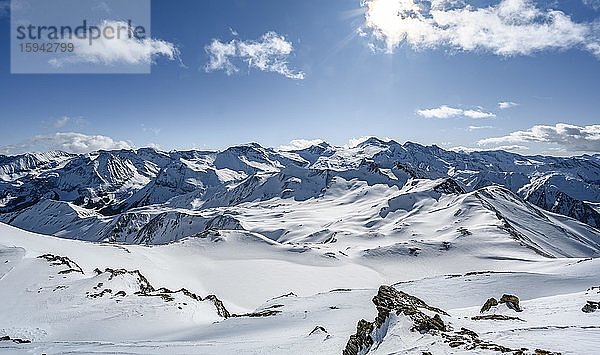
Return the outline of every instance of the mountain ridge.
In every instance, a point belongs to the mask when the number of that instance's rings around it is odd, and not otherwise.
[[[443,180],[441,194],[466,194],[491,186],[502,186],[526,203],[530,203],[547,211],[573,218],[594,228],[600,227],[600,214],[596,204],[600,202],[600,163],[594,155],[565,158],[521,155],[502,151],[459,153],[411,142],[402,144],[372,137],[352,147],[337,147],[323,142],[306,148],[286,151],[263,147],[256,143],[234,146],[221,151],[177,151],[165,152],[150,148],[131,150],[101,151],[79,155],[54,152],[39,155],[0,156],[0,171],[13,173],[0,174],[0,220],[32,231],[65,236],[83,233],[83,239],[108,240],[130,243],[150,243],[155,240],[167,241],[166,226],[174,226],[171,241],[215,227],[244,230],[243,222],[232,214],[238,206],[255,205],[270,200],[313,201],[318,204],[333,189],[342,198],[345,189],[363,189],[364,194],[374,193],[391,194],[406,187],[411,182]],[[124,227],[160,233],[164,238],[149,234],[123,237]],[[306,232],[313,235],[321,230],[317,228]],[[277,235],[275,228],[267,235]],[[182,222],[191,227],[182,228]],[[367,187],[355,187],[364,183]]]

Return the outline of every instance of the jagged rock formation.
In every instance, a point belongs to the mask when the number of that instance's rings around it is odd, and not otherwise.
[[[482,307],[480,311],[480,313],[484,313],[490,310],[492,308],[490,307],[496,306],[499,304],[497,300],[496,299],[492,297],[493,298],[489,298]]]
[[[525,348],[515,349],[483,340],[476,332],[462,327],[459,331],[454,331],[451,325],[443,320],[441,316],[450,317],[446,312],[438,308],[430,306],[418,298],[405,293],[390,286],[381,286],[373,300],[377,310],[377,316],[372,323],[362,319],[358,322],[356,333],[351,336],[343,351],[343,355],[350,355],[367,354],[371,348],[385,341],[390,325],[391,316],[407,317],[412,324],[409,330],[421,334],[429,334],[435,337],[439,337],[444,344],[451,348],[461,348],[465,350],[472,350],[481,349],[516,355],[533,354],[558,354],[550,351],[538,349],[531,352]],[[509,320],[521,320],[515,317],[493,316],[477,316],[472,319]],[[518,297],[504,294],[502,302],[518,307]],[[494,303],[491,298],[486,304]]]
[[[51,254],[44,254],[44,255],[37,257],[45,260],[51,264],[49,265],[56,266],[63,266],[67,267],[67,269],[59,271],[59,274],[65,274],[73,272],[80,273],[84,273],[80,266],[76,263],[67,257],[53,255]]]
[[[224,318],[228,318],[233,316],[225,307],[222,301],[218,299],[215,295],[209,295],[203,298],[192,292],[184,288],[174,291],[163,287],[157,289],[151,285],[147,278],[141,274],[139,270],[130,271],[123,269],[115,269],[107,268],[103,271],[96,268],[94,271],[97,276],[108,275],[107,281],[111,281],[115,278],[125,276],[133,279],[136,289],[133,294],[138,296],[151,297],[161,297],[166,302],[174,301],[174,295],[180,294],[199,302],[207,301],[211,302],[214,306],[218,315]],[[99,283],[97,288],[103,288],[100,292],[86,295],[89,297],[94,298],[102,297],[106,294],[112,294],[114,290],[105,287],[104,283]],[[126,292],[121,290],[114,295],[119,295],[126,296]]]
[[[397,290],[390,286],[381,286],[373,300],[378,312],[377,316],[374,322],[369,322],[363,319],[358,322],[356,334],[352,335],[343,352],[344,355],[355,355],[368,352],[369,349],[374,343],[373,333],[383,327],[392,312],[398,315],[402,314],[408,317],[413,323],[411,331],[423,332],[436,331],[447,331],[444,321],[440,318],[440,314],[445,315],[449,315],[442,310],[428,305],[418,298]],[[422,309],[437,313],[432,317],[424,313]]]

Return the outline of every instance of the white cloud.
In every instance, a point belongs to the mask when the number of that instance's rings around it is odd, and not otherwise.
[[[209,62],[205,66],[205,70],[208,72],[220,70],[224,70],[228,76],[239,71],[239,70],[229,59],[237,56],[237,46],[235,40],[228,43],[224,43],[214,39],[209,45],[205,47],[205,50],[210,56]]]
[[[123,35],[119,36],[115,36],[111,40],[103,36],[93,41],[91,46],[88,39],[79,39],[75,38],[69,39],[69,42],[74,44],[75,50],[73,55],[51,59],[49,63],[56,67],[61,67],[70,63],[87,63],[104,65],[108,66],[118,64],[151,64],[157,56],[163,56],[170,60],[179,60],[179,49],[172,43],[163,40],[148,38],[138,39],[134,36]],[[115,29],[124,27],[128,27],[128,23],[121,21],[105,21],[98,26],[103,34],[106,28],[111,28]]]
[[[537,125],[527,130],[513,132],[506,136],[487,138],[479,141],[478,144],[482,146],[511,143],[525,143],[529,142],[536,143],[549,143],[558,145],[569,151],[592,152],[600,152],[600,125],[579,126],[569,124],[559,123],[553,126],[547,125]]]
[[[504,145],[502,146],[498,146],[487,148],[480,148],[482,147],[477,148],[467,147],[461,146],[449,148],[450,151],[470,153],[470,152],[487,151],[497,151],[499,150],[511,152],[527,152],[530,148],[525,146],[519,145]]]
[[[0,154],[19,154],[27,152],[44,151],[59,150],[79,154],[100,150],[133,149],[133,145],[128,142],[115,140],[110,137],[99,135],[87,135],[79,133],[74,133],[58,133],[46,135],[38,135],[26,141],[19,144],[4,146],[0,147]]]
[[[292,43],[287,41],[285,37],[271,31],[262,35],[258,41],[243,41],[236,39],[226,42],[222,42],[215,38],[209,45],[205,46],[205,51],[209,56],[209,60],[204,69],[208,72],[223,70],[229,75],[233,74],[239,71],[238,67],[233,61],[237,59],[242,61],[250,68],[258,69],[262,71],[273,72],[280,74],[288,78],[296,80],[301,80],[305,78],[305,73],[301,71],[294,71],[288,67],[288,60],[294,49]]]
[[[316,145],[323,143],[324,141],[320,139],[314,139],[310,140],[304,139],[294,139],[296,140],[292,140],[289,144],[280,146],[277,150],[286,151],[293,151],[305,149],[313,146]]]
[[[486,129],[490,129],[495,128],[492,126],[470,126],[466,129],[471,132],[474,131]]]
[[[502,110],[512,108],[518,106],[518,104],[514,102],[508,101],[498,102],[498,108]]]
[[[463,110],[461,109],[453,108],[445,105],[439,106],[441,107],[436,108],[417,110],[417,114],[424,117],[429,118],[446,118],[455,117],[459,116],[463,114]]]
[[[80,126],[84,125],[87,121],[80,117],[78,117],[63,116],[61,117],[56,119],[52,124],[53,127],[57,129],[63,128],[68,125]]]
[[[467,110],[463,111],[463,115],[470,118],[479,119],[492,118],[497,116],[493,113],[487,112],[485,112],[479,109],[474,109],[476,110]]]
[[[465,110],[458,108],[454,108],[446,105],[442,105],[442,106],[435,108],[417,110],[416,113],[421,116],[427,118],[438,118],[442,119],[463,116],[476,119],[492,118],[496,116],[495,114],[490,112],[486,112],[478,108],[474,109]]]
[[[444,0],[363,0],[363,4],[366,8],[364,28],[371,32],[376,39],[384,42],[388,51],[392,51],[401,44],[406,44],[415,49],[434,48],[444,47],[466,51],[483,51],[502,56],[527,55],[546,50],[562,50],[576,47],[586,49],[596,55],[600,55],[599,40],[594,36],[597,32],[592,24],[575,22],[563,11],[539,9],[532,0],[503,0],[494,5],[483,7],[474,6],[462,1]]]

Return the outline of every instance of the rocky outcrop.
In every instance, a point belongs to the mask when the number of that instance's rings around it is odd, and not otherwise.
[[[377,330],[381,329],[392,313],[409,317],[413,323],[411,331],[423,332],[436,331],[447,331],[446,325],[439,315],[449,315],[440,309],[428,305],[418,298],[398,290],[390,286],[381,286],[378,291],[378,294],[372,299],[377,309],[378,314],[374,322],[369,322],[363,319],[358,322],[357,328],[357,332],[351,336],[343,352],[344,355],[354,355],[367,352],[375,342],[372,333]],[[432,318],[421,310],[426,310],[436,313]]]
[[[59,271],[59,274],[66,274],[74,272],[79,273],[84,273],[80,266],[76,263],[67,257],[53,255],[51,254],[45,254],[37,258],[46,260],[50,265],[55,266],[63,266],[67,268],[63,270]]]
[[[433,188],[433,190],[440,193],[449,194],[463,194],[467,192],[457,183],[457,182],[452,179],[448,178],[449,179],[444,179],[444,181]]]
[[[104,272],[96,268],[94,271],[98,276],[102,274],[108,274],[108,281],[112,280],[116,277],[125,275],[135,278],[138,289],[140,289],[133,295],[149,297],[161,297],[165,302],[169,302],[173,301],[176,294],[180,294],[199,302],[207,301],[212,303],[214,306],[218,315],[224,318],[228,318],[233,316],[225,307],[222,301],[214,295],[209,295],[204,298],[184,288],[174,291],[164,287],[156,289],[139,270],[130,271],[123,269],[116,269],[106,268]],[[92,298],[101,297],[108,293],[112,293],[111,289],[105,289],[98,293],[89,295],[87,295]],[[114,295],[126,296],[125,291],[121,291]]]
[[[321,335],[319,336],[324,336],[324,339],[322,340],[327,340],[331,338],[331,336],[327,330],[322,326],[315,326],[315,328],[308,334],[309,338],[311,336],[316,336]]]
[[[600,310],[600,302],[588,301],[587,301],[586,305],[583,306],[582,311],[585,313],[592,313],[597,311]]]
[[[517,312],[522,312],[519,302],[519,298],[516,296],[507,294],[503,294],[499,301],[492,297],[487,300],[481,308],[480,313],[485,313],[491,310],[492,308],[497,306],[501,304],[505,304],[508,308]],[[484,319],[483,317],[479,319]]]
[[[352,355],[365,354],[371,347],[374,343],[374,340],[371,334],[372,334],[375,329],[375,323],[371,322],[361,319],[357,325],[357,330],[355,334],[351,335],[349,340],[344,350],[343,351],[343,355]]]
[[[499,303],[498,302],[495,298],[492,297],[487,300],[483,306],[480,311],[480,313],[484,313],[488,311],[494,306],[498,306]]]
[[[522,310],[519,304],[519,298],[516,296],[512,295],[504,294],[501,298],[499,302],[500,304],[504,303],[509,308],[517,312],[522,312]]]
[[[426,333],[436,338],[451,349],[460,348],[467,351],[484,350],[520,355],[531,354],[558,355],[559,353],[538,349],[532,351],[524,347],[515,349],[481,339],[477,333],[464,327],[457,331],[453,330],[448,320],[444,321],[441,316],[450,317],[446,312],[438,308],[430,306],[420,299],[389,286],[381,286],[373,300],[377,310],[377,316],[372,323],[362,319],[358,322],[356,333],[350,336],[342,355],[351,355],[366,354],[374,347],[384,340],[389,330],[392,315],[406,317],[412,322],[411,331],[417,333],[414,337],[420,337]],[[482,308],[483,313],[499,303],[504,303],[520,310],[518,297],[510,295],[504,295],[499,302],[491,297]],[[522,320],[516,317],[489,315],[482,315],[473,318],[482,319]],[[455,351],[449,349],[449,354]],[[422,354],[428,354],[425,350]]]
[[[31,340],[16,338],[12,338],[9,336],[0,336],[0,341],[11,341],[17,344],[30,343],[31,343]]]

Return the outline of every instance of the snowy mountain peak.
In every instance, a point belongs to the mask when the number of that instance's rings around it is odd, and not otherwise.
[[[399,203],[403,206],[418,206],[432,197],[437,202],[442,195],[463,195],[490,186],[501,186],[525,201],[548,211],[574,218],[595,228],[600,227],[600,218],[597,205],[600,201],[600,164],[595,158],[583,156],[575,158],[527,157],[501,151],[489,152],[458,153],[410,142],[401,144],[372,137],[353,147],[336,147],[323,142],[301,150],[280,152],[253,143],[231,147],[222,151],[182,151],[164,152],[152,149],[101,151],[85,155],[73,155],[57,152],[39,155],[0,158],[0,168],[8,178],[0,182],[0,220],[31,230],[54,234],[62,229],[47,226],[66,226],[58,209],[41,204],[48,199],[66,202],[89,213],[93,217],[79,219],[64,235],[92,240],[155,241],[163,237],[137,234],[152,219],[164,212],[175,211],[183,214],[175,219],[178,224],[188,219],[192,228],[174,232],[179,238],[198,233],[209,226],[211,219],[240,214],[239,208],[253,209],[262,204],[279,200],[283,203],[311,203],[315,206],[331,199],[343,204],[350,194],[361,192],[363,197],[355,197],[353,203],[370,203],[376,216],[386,216],[398,208],[387,206],[383,215],[379,210],[384,208],[371,199],[384,191],[392,196],[398,191],[409,194],[415,201]],[[132,229],[126,234],[111,235],[112,226],[126,214]],[[247,229],[242,219],[231,217],[237,221],[226,225]],[[42,225],[24,222],[32,218],[44,220]],[[308,234],[321,232],[316,225]],[[80,233],[88,228],[90,236]],[[335,214],[328,222],[335,221]],[[102,234],[91,236],[92,232]]]

